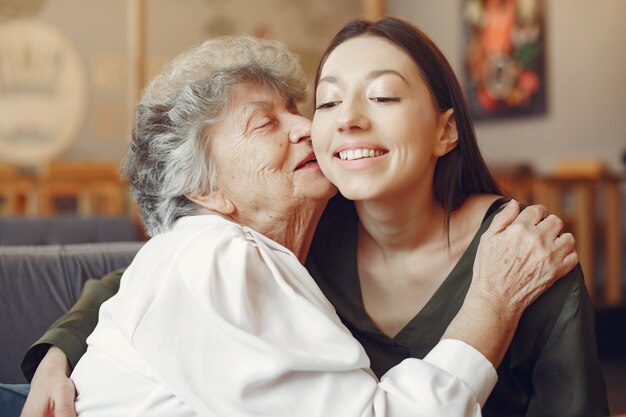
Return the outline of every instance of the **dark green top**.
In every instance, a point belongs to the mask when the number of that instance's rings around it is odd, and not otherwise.
[[[485,416],[503,417],[514,416],[581,416],[588,417],[608,415],[606,391],[597,356],[592,305],[584,286],[581,269],[577,268],[566,277],[560,280],[524,313],[510,348],[498,370],[499,380],[483,411]],[[471,281],[473,263],[480,237],[490,223],[497,204],[493,206],[466,252],[426,306],[392,339],[381,332],[367,315],[363,304],[358,276],[356,257],[357,218],[353,203],[338,196],[331,201],[318,227],[306,265],[324,293],[335,307],[342,321],[363,345],[370,358],[373,371],[380,377],[390,368],[409,357],[422,358],[437,344],[448,325],[460,308]],[[95,326],[98,306],[116,292],[122,272],[117,270],[98,281],[88,281],[79,301],[66,316],[60,318],[28,352],[21,366],[29,380],[49,345],[59,346],[67,355],[73,367],[86,349],[85,339]]]
[[[50,345],[54,345],[60,348],[66,355],[73,369],[87,348],[86,338],[94,329],[97,323],[100,305],[118,292],[120,281],[124,269],[119,269],[108,274],[98,280],[92,279],[86,281],[80,298],[68,313],[56,320],[44,334],[26,353],[21,365],[22,370],[27,380],[31,381],[37,367],[45,355]]]
[[[578,265],[573,271],[559,281],[528,308],[522,317],[508,352],[498,369],[498,382],[483,409],[484,416],[504,417],[513,416],[608,416],[608,400],[596,348],[593,306],[585,288],[581,269]],[[356,250],[358,220],[353,203],[337,196],[331,201],[317,230],[306,266],[324,293],[335,307],[343,322],[362,344],[370,357],[372,370],[380,377],[390,368],[409,357],[422,358],[437,344],[449,324],[459,311],[471,282],[474,261],[480,237],[490,224],[502,201],[496,201],[488,211],[480,228],[464,254],[445,280],[425,306],[393,339],[379,330],[369,317],[364,307],[358,275]]]

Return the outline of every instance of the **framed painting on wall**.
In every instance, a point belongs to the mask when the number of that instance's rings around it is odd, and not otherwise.
[[[463,17],[465,38],[464,51],[464,86],[471,112],[475,120],[485,120],[544,114],[546,110],[544,0],[463,0]]]

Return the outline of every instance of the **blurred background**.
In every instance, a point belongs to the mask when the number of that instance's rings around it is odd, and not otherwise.
[[[146,239],[125,185],[118,180],[117,169],[128,142],[134,106],[143,87],[170,58],[212,36],[244,34],[281,40],[298,56],[311,80],[326,44],[343,24],[354,18],[376,19],[388,15],[406,18],[429,34],[446,55],[463,86],[476,121],[480,149],[504,190],[524,203],[540,202],[567,221],[565,226],[575,234],[586,283],[596,305],[598,345],[605,369],[613,413],[626,412],[626,315],[624,257],[626,174],[626,37],[626,1],[618,0],[587,1],[531,0],[178,0],[0,0],[0,245],[33,245]],[[301,107],[311,115],[311,98]]]

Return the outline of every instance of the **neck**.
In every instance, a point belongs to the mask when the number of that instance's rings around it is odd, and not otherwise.
[[[439,244],[445,241],[444,220],[444,211],[442,207],[433,197],[431,188],[414,192],[378,200],[370,200],[354,201],[364,237],[370,239],[385,253],[407,252],[433,241]]]
[[[252,228],[267,237],[282,245],[294,253],[301,263],[305,261],[317,226],[327,202],[313,201],[303,201],[294,208],[290,208],[283,211],[270,211],[257,208],[249,208],[237,211],[230,216],[233,221]],[[243,217],[241,213],[247,213]]]

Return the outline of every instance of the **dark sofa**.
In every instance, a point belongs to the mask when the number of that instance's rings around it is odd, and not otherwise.
[[[20,365],[23,355],[30,345],[40,337],[51,323],[71,307],[80,294],[85,281],[90,278],[98,278],[111,271],[128,265],[144,242],[116,242],[112,243],[98,243],[37,246],[0,246],[0,383],[26,383],[20,369]]]

